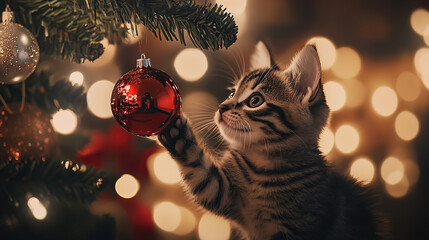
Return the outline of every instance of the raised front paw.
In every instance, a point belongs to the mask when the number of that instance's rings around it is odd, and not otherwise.
[[[187,129],[188,120],[185,116],[181,114],[178,118],[174,119],[172,123],[168,126],[160,133],[158,137],[160,141],[168,151],[175,155],[179,155],[183,153],[183,149],[185,145],[187,137],[188,127]]]

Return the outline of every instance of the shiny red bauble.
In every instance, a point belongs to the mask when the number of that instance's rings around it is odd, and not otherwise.
[[[123,128],[132,133],[139,136],[149,136],[158,134],[164,128],[169,124],[172,119],[180,114],[181,102],[180,93],[172,78],[162,71],[149,66],[139,66],[123,75],[116,84],[113,90],[111,100],[111,106],[114,117]]]

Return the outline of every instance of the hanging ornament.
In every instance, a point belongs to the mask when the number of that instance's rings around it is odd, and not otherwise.
[[[4,106],[0,108],[0,162],[13,161],[20,161],[23,159],[37,159],[56,156],[58,148],[58,138],[50,122],[51,118],[48,114],[34,105],[26,103],[25,104],[22,112],[20,112],[21,103],[12,103],[8,105],[15,113],[9,113]]]
[[[181,106],[181,100],[179,91],[172,78],[162,71],[151,67],[149,58],[145,58],[143,53],[141,58],[137,60],[137,67],[123,75],[116,84],[113,90],[111,100],[111,104],[113,115],[120,125],[133,134],[140,136],[149,136],[158,134],[164,127],[168,125],[172,118],[179,115]]]
[[[13,22],[13,13],[7,5],[2,17],[2,22],[0,25],[0,83],[13,84],[20,82],[28,78],[34,71],[39,60],[39,47],[35,38],[30,31],[21,25]]]

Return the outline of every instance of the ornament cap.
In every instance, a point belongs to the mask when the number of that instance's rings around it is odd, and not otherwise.
[[[13,10],[12,12],[8,3],[6,6],[5,12],[4,10],[2,13],[2,22],[5,23],[9,23],[14,21],[14,15]]]
[[[146,58],[145,54],[143,52],[140,59],[137,59],[137,68],[141,68],[146,67],[144,68],[151,67],[150,58]]]

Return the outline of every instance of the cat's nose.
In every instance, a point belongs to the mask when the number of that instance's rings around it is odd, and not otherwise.
[[[221,114],[226,111],[230,109],[230,106],[225,104],[221,104],[220,106],[219,104],[219,113]]]

